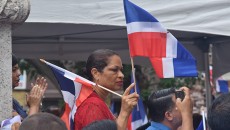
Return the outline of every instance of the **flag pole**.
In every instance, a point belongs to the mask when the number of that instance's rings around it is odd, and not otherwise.
[[[201,111],[202,112],[202,116],[203,126],[204,130],[206,130],[206,126],[205,117],[204,107]]]
[[[133,59],[133,57],[130,57],[131,61],[132,71],[133,79],[135,86],[134,87],[136,93],[137,91],[136,84],[135,71]]]
[[[123,96],[113,91],[106,88],[100,85],[96,85],[101,88],[113,94],[117,95],[117,96],[122,97]],[[44,63],[52,64],[46,61],[44,59],[40,59],[40,61]],[[92,82],[93,84],[96,84],[96,83]],[[57,66],[58,68],[61,68]],[[71,71],[70,73],[72,73]],[[87,79],[84,79],[87,80]],[[55,65],[56,66],[56,65]],[[66,70],[67,71],[67,70]],[[74,74],[74,73],[73,73]],[[83,78],[83,77],[82,77]]]
[[[116,95],[120,97],[121,97],[123,96],[111,90],[104,87],[100,85],[96,85],[99,87],[107,91]]]
[[[135,70],[134,66],[133,57],[129,57],[131,58],[132,72],[133,80],[135,86],[134,87],[136,93],[137,93],[136,82],[135,74]],[[139,106],[137,102],[137,111],[139,111]]]

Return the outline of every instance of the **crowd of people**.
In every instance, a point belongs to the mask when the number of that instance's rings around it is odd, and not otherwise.
[[[129,117],[134,107],[137,105],[139,96],[137,93],[130,93],[130,91],[135,85],[134,83],[128,86],[121,98],[121,110],[117,118],[113,115],[105,101],[109,93],[109,92],[97,86],[98,85],[104,86],[106,88],[115,91],[122,89],[123,85],[124,74],[122,72],[123,67],[120,56],[114,51],[106,49],[100,49],[91,53],[86,62],[86,73],[90,81],[97,83],[93,88],[93,93],[79,106],[75,115],[74,116],[74,130],[108,130],[106,129],[114,130],[126,130]],[[192,130],[196,129],[194,124],[193,105],[189,88],[185,87],[181,87],[178,91],[172,85],[172,88],[164,89],[153,92],[149,97],[147,102],[150,118],[148,123],[139,129],[154,130]],[[40,105],[44,94],[48,85],[46,80],[44,77],[36,78],[36,82],[31,84],[31,89],[26,99],[29,109],[28,113],[23,109],[16,99],[13,98],[13,109],[17,114],[13,115],[20,115],[22,122],[16,122],[11,125],[11,130],[67,130],[65,123],[61,120],[60,115],[43,112],[40,112]],[[207,116],[208,126],[210,130],[225,130],[230,129],[229,116],[230,118],[230,94],[224,94],[213,101],[213,104],[209,107]],[[19,85],[19,77],[21,73],[16,56],[12,55],[12,87],[13,89]],[[183,92],[185,94],[181,97],[177,96],[177,91]]]

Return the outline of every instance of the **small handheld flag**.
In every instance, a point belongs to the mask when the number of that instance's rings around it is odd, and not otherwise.
[[[94,86],[96,84],[80,76],[66,70],[48,62],[44,60],[41,60],[45,63],[50,67],[54,74],[60,86],[61,91],[64,99],[65,105],[65,110],[61,118],[65,122],[68,129],[69,130],[74,130],[74,116],[77,110],[77,108],[93,91],[92,86]]]
[[[146,113],[145,112],[145,111],[142,99],[140,97],[138,100],[138,104],[133,110],[129,118],[128,125],[128,130],[135,130],[139,127],[147,123],[148,122]],[[140,94],[140,90],[139,89],[137,81],[136,84],[136,89],[138,94]],[[132,84],[134,80],[132,75],[131,80]],[[134,91],[134,89],[132,89],[131,92],[132,94]]]

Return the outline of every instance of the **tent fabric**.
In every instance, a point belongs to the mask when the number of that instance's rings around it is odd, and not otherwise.
[[[124,11],[123,4],[123,0],[48,0],[31,0],[31,11],[29,17],[23,25],[17,27],[13,32],[12,48],[14,53],[20,58],[36,59],[43,58],[49,60],[66,60],[85,61],[90,53],[95,50],[101,48],[107,48],[117,51],[121,56],[123,63],[130,63],[128,44]],[[130,0],[134,3],[148,11],[154,16],[188,49],[197,60],[198,70],[204,70],[204,55],[202,50],[197,46],[196,41],[203,38],[212,38],[211,43],[218,45],[222,37],[217,35],[230,36],[230,1],[226,0],[195,0],[191,1],[187,0]],[[213,72],[214,78],[229,70],[221,70],[225,68],[230,68],[230,65],[221,59],[228,59],[227,55],[217,57],[214,55],[213,61],[217,63],[225,63],[223,68],[221,64],[214,66]],[[138,57],[133,60],[135,64],[151,66],[151,63],[146,59]],[[228,48],[224,47],[219,47],[220,49],[214,47],[216,55],[219,53],[229,53]],[[202,41],[199,45],[203,45]],[[228,36],[227,39],[230,41]]]
[[[230,61],[229,50],[230,46],[229,42],[225,42],[221,43],[215,44],[213,46],[213,77],[214,81],[218,78],[223,75],[223,76],[225,80],[229,80],[230,78],[229,73],[228,72],[230,72]],[[228,73],[227,75],[226,72],[227,73]],[[226,75],[224,75],[225,73]]]
[[[24,24],[14,29],[12,35],[12,50],[19,58],[38,59],[43,58],[47,60],[66,60],[85,61],[91,52],[100,48],[107,48],[117,51],[121,56],[123,63],[130,63],[128,44],[123,4],[123,0],[30,0],[31,10],[29,17]],[[211,38],[210,43],[214,43],[213,51],[214,55],[213,64],[213,71],[214,79],[229,71],[230,65],[227,61],[229,61],[229,45],[225,44],[219,44],[219,42],[223,37],[221,36],[230,36],[230,0],[144,0],[129,0],[131,1],[149,12],[161,22],[163,26],[169,30],[192,54],[197,59],[198,70],[204,70],[204,52],[198,47],[203,45],[202,41],[197,47],[197,40],[205,38]],[[151,63],[145,58],[136,57],[134,60],[134,64],[147,65],[151,66]],[[40,69],[41,66],[39,61],[37,65]],[[226,37],[228,42],[230,37]]]
[[[226,0],[186,0],[180,1],[182,0],[131,0],[132,2],[148,11],[162,23],[167,29],[174,30],[178,30],[203,33],[223,35],[230,36],[230,28],[226,28],[230,26],[229,20],[230,22],[230,1]],[[106,25],[125,26],[125,19],[123,5],[123,0],[58,0],[31,0],[31,12],[26,22],[33,22],[60,23],[88,24]]]

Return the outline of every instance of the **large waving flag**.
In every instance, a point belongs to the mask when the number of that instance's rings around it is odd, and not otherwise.
[[[138,105],[133,109],[132,113],[129,118],[128,123],[128,130],[135,130],[139,127],[147,123],[148,122],[144,107],[143,102],[141,98],[139,98],[138,101]],[[138,83],[136,83],[136,89],[138,94],[140,95],[140,91],[138,85]],[[131,77],[131,82],[135,82],[133,80],[133,76],[131,76],[132,78]],[[134,91],[134,89],[132,89],[130,93],[133,93]]]
[[[66,70],[50,63],[46,61],[42,60],[45,63],[51,68],[60,86],[61,91],[65,102],[65,110],[61,118],[65,122],[68,129],[69,130],[74,130],[74,116],[77,110],[77,106],[78,108],[82,102],[93,92],[92,86],[93,86],[96,84],[80,76]]]
[[[196,61],[192,55],[185,49],[179,41],[160,24],[160,22],[149,13],[136,5],[132,3],[128,0],[124,0],[124,6],[127,26],[127,30],[129,42],[130,53],[131,57],[136,56],[144,56],[149,58],[158,76],[161,78],[184,77],[197,76]]]

